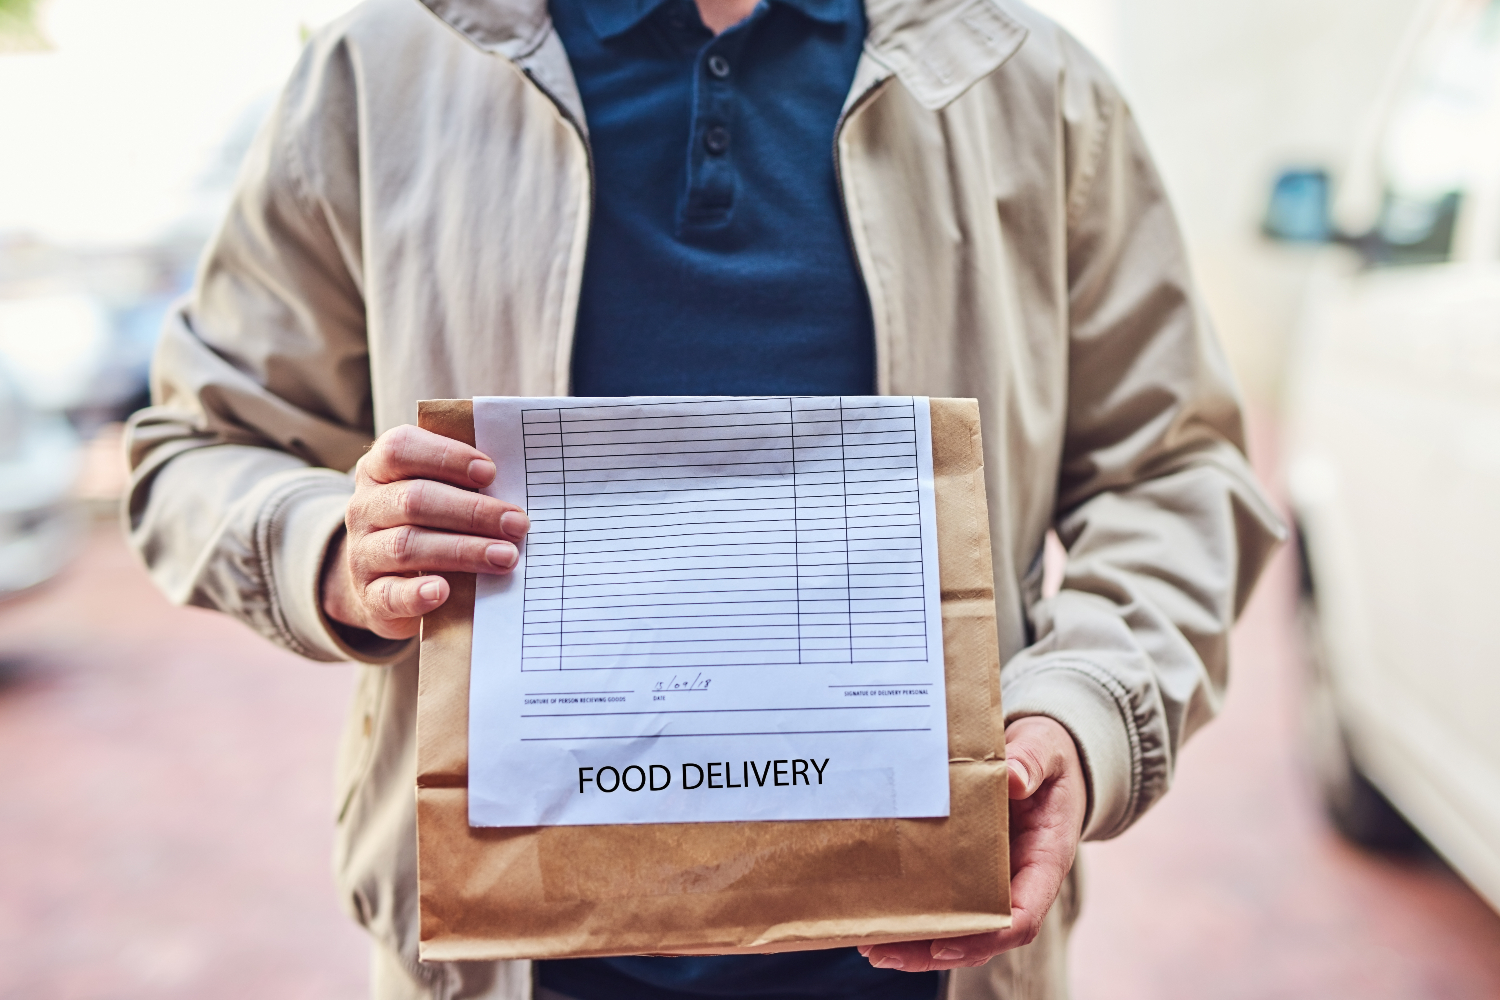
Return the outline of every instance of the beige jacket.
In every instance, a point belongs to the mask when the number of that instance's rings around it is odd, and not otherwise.
[[[1116,836],[1165,792],[1181,742],[1215,712],[1225,688],[1229,628],[1283,530],[1247,468],[1239,407],[1224,358],[1200,309],[1173,215],[1127,108],[1099,65],[1055,25],[1015,0],[867,0],[869,33],[835,142],[849,229],[873,307],[880,393],[978,397],[983,415],[1006,714],[1053,716],[1075,735],[1090,779],[1088,838]],[[415,647],[342,634],[321,615],[316,588],[326,548],[342,525],[352,466],[376,434],[414,418],[419,398],[568,394],[571,344],[591,206],[588,130],[566,56],[541,0],[370,0],[314,39],[249,156],[230,213],[206,254],[194,293],[169,322],[155,363],[152,406],[132,421],[129,532],[152,575],[173,600],[231,612],[274,641],[313,659],[367,663],[339,757],[338,873],[348,904],[377,937],[414,964],[417,940],[413,834]],[[1041,599],[1041,551],[1050,526],[1070,550],[1062,593]]]

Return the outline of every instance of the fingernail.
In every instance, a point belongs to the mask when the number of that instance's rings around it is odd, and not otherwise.
[[[511,511],[502,515],[501,522],[501,528],[506,534],[516,538],[522,537],[529,529],[529,519],[525,513]]]
[[[1007,761],[1007,766],[1011,772],[1021,779],[1023,786],[1029,789],[1031,784],[1029,772],[1025,766],[1017,759],[1012,758]]]
[[[419,586],[419,594],[422,599],[430,602],[439,600],[441,596],[441,586],[437,580],[430,580]]]
[[[494,480],[496,473],[496,466],[488,460],[472,460],[467,469],[467,474],[472,481],[481,486],[487,486]]]
[[[518,557],[518,552],[515,546],[508,543],[496,543],[488,546],[485,551],[486,560],[493,566],[503,569],[509,569],[513,567]]]
[[[935,953],[933,957],[937,960],[942,961],[949,961],[961,959],[964,955],[963,951],[952,947],[945,947]]]
[[[873,962],[874,967],[884,969],[890,969],[899,971],[903,971],[905,967],[904,963],[899,958],[892,956],[881,956]]]

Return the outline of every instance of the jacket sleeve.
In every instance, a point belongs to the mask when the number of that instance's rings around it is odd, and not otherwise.
[[[132,418],[126,436],[132,475],[125,513],[130,540],[156,582],[176,603],[214,608],[234,615],[280,645],[313,659],[390,660],[406,646],[335,626],[322,615],[317,589],[329,542],[341,532],[352,481],[347,474],[372,439],[371,393],[359,257],[358,193],[351,74],[337,42],[313,42],[247,157],[228,216],[205,253],[194,291],[169,316],[153,363],[152,406]]]
[[[1068,405],[1054,526],[1069,553],[1061,591],[1029,607],[1036,641],[1007,664],[1003,680],[1007,717],[1050,715],[1070,730],[1080,750],[1091,789],[1085,838],[1101,840],[1121,833],[1167,790],[1182,741],[1216,713],[1225,691],[1230,628],[1286,529],[1256,483],[1246,459],[1241,409],[1228,365],[1196,297],[1184,247],[1164,190],[1125,102],[1085,52],[1070,42],[1074,71],[1065,75],[1064,110],[1067,149],[1069,350]]]

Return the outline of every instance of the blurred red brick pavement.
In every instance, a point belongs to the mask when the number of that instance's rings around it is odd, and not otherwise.
[[[351,682],[349,667],[306,663],[277,650],[221,615],[167,606],[135,564],[112,526],[101,526],[80,560],[46,592],[0,610],[0,998],[59,1000],[356,998],[364,994],[365,943],[338,906],[329,876],[332,752]],[[1292,622],[1295,568],[1283,552],[1238,629],[1234,678],[1224,714],[1186,748],[1172,794],[1120,840],[1088,848],[1084,916],[1075,939],[1073,965],[1077,1000],[1489,1000],[1500,996],[1500,918],[1436,860],[1375,858],[1342,844],[1325,827],[1297,766],[1294,731],[1298,652]]]
[[[360,932],[341,912],[331,882],[332,760],[352,677],[349,665],[312,664],[275,648],[224,615],[170,606],[138,567],[113,525],[103,525],[65,576],[38,595],[0,611],[0,923],[0,997],[54,1000],[213,998],[217,1000],[344,1000],[365,995],[367,951]]]

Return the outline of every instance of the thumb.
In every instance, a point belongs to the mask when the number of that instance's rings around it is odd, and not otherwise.
[[[1008,791],[1010,799],[1024,799],[1030,797],[1040,784],[1038,767],[1034,764],[1030,767],[1016,755],[1018,748],[1012,745],[1007,747]]]
[[[1025,799],[1033,795],[1050,775],[1051,768],[1047,766],[1054,755],[1049,752],[1046,738],[1048,730],[1034,719],[1024,718],[1012,724],[1007,730],[1006,752],[1008,775],[1008,794],[1011,799]]]

